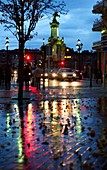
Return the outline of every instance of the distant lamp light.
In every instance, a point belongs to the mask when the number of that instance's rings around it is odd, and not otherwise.
[[[6,61],[7,60],[6,62],[7,66],[9,62],[8,49],[9,43],[9,39],[10,38],[6,37],[6,41],[5,44],[7,52],[7,57]]]
[[[81,44],[81,42],[79,38],[78,40],[78,44]]]
[[[79,38],[76,45],[76,48],[79,52],[80,53],[81,48],[82,50],[83,45],[80,40]]]
[[[76,45],[76,48],[79,53],[80,54],[80,52],[82,49],[83,45],[80,40],[79,38]],[[78,60],[79,64],[79,70],[81,70],[81,61],[80,56],[79,54],[79,62]]]
[[[8,50],[9,43],[9,39],[10,38],[6,37],[6,41],[5,45],[7,50]]]
[[[45,39],[43,37],[43,44],[44,46]]]
[[[64,42],[64,37],[62,37],[62,42]]]
[[[104,28],[101,32],[101,34],[106,33],[106,30]]]

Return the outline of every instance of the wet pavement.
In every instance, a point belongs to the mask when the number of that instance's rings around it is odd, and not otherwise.
[[[59,89],[54,88],[39,92],[34,88],[32,88],[28,91],[24,91],[24,98],[23,103],[17,102],[17,88],[13,89],[10,91],[0,91],[0,170],[93,170],[102,170],[107,169],[107,89],[99,88],[77,88],[73,88]]]

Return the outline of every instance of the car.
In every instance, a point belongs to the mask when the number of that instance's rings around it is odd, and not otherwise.
[[[44,74],[42,72],[41,77],[42,79],[44,75],[45,80],[46,79],[48,78],[48,69],[43,70],[45,71]]]
[[[83,75],[82,72],[76,69],[66,68],[60,68],[57,73],[57,76],[58,80],[78,80],[76,79],[82,80]]]
[[[82,80],[83,76],[83,72],[79,70],[75,69],[76,70],[72,70],[76,73],[75,79],[79,79]]]
[[[57,73],[58,79],[59,80],[69,80],[73,79],[73,81],[76,77],[76,73],[70,68],[60,68]]]
[[[57,79],[58,75],[57,74],[57,69],[54,69],[50,71],[49,75],[49,79],[53,79],[51,80],[56,79]]]
[[[56,79],[57,77],[57,71],[53,69],[54,70],[49,71],[46,67],[44,74],[44,78],[46,79],[50,78],[48,79]],[[41,78],[43,78],[43,72],[41,75]]]

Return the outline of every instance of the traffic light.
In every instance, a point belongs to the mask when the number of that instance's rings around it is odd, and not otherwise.
[[[66,61],[62,60],[60,62],[60,67],[64,67],[65,66],[65,62]]]
[[[62,67],[64,65],[64,61],[61,61],[60,65],[61,63]]]
[[[30,55],[26,55],[26,61],[27,63],[31,62],[31,58]]]

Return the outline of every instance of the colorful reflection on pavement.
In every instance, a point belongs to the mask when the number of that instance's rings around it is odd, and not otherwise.
[[[1,131],[0,136],[0,169],[5,170],[17,169],[18,170],[43,170],[50,169],[48,170],[61,169],[89,169],[102,170],[105,165],[107,165],[107,106],[107,98],[98,98],[92,97],[94,98],[70,99],[66,99],[39,100],[25,101],[22,103],[17,103],[17,101],[14,101],[7,104],[0,104],[0,127]]]

